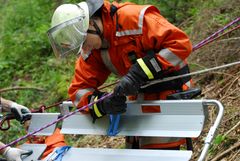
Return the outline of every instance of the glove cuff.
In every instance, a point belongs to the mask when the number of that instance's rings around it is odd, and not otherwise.
[[[106,114],[102,108],[101,106],[101,102],[97,103],[96,103],[89,107],[90,112],[93,119],[93,122],[95,122],[95,120],[104,116],[105,114],[106,116]],[[95,102],[104,95],[106,94],[103,92],[98,91],[94,91],[94,93],[88,97],[89,104],[90,103]]]
[[[10,105],[10,107],[11,109],[16,107],[17,106],[19,105],[15,102],[11,102]]]
[[[161,65],[155,56],[151,54],[139,59],[137,59],[137,63],[145,74],[147,78],[147,80],[152,80],[158,78],[159,78],[160,73],[162,73],[162,67]]]

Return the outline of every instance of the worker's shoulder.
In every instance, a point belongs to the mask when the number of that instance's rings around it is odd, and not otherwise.
[[[118,21],[120,24],[124,22],[128,24],[134,23],[134,22],[138,24],[144,19],[145,14],[154,14],[158,13],[159,14],[160,12],[155,6],[151,5],[144,5],[130,4],[126,4],[128,5],[124,5],[118,8],[117,14],[118,16]]]
[[[131,16],[138,15],[144,15],[146,11],[151,12],[159,12],[159,11],[155,6],[151,5],[139,5],[131,3],[127,3],[129,4],[120,5],[118,8],[118,12],[117,10],[119,16],[123,15],[131,17]]]

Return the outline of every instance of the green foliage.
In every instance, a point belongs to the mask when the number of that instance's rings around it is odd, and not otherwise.
[[[35,54],[40,54],[49,55],[49,43],[46,43],[47,39],[46,32],[49,27],[49,21],[51,6],[46,0],[43,4],[41,1],[34,2],[32,1],[21,1],[21,2],[12,0],[14,1],[10,1],[6,4],[6,7],[1,10],[1,14],[7,13],[2,20],[3,24],[3,31],[1,35],[3,41],[1,46],[3,47],[2,52],[1,58],[12,59],[16,60],[31,57]]]
[[[25,134],[25,130],[23,129],[21,124],[18,122],[14,120],[12,121],[11,122],[11,128],[6,132],[4,131],[0,131],[0,141],[4,143],[9,143],[11,141],[15,140],[19,138],[19,136],[23,136]],[[21,141],[19,144],[23,143],[24,142],[26,141]],[[6,134],[7,133],[7,136]]]
[[[50,26],[50,22],[53,11],[56,5],[54,1],[43,0],[37,1],[25,0],[27,1],[18,1],[14,0],[5,2],[0,11],[1,18],[0,23],[2,24],[0,30],[1,36],[0,47],[0,70],[1,74],[0,81],[1,81],[0,88],[12,86],[34,86],[46,89],[46,92],[36,94],[36,91],[26,91],[10,92],[2,94],[3,96],[21,103],[25,105],[30,105],[36,103],[42,104],[42,101],[45,101],[46,97],[50,95],[53,97],[48,97],[47,102],[53,102],[60,99],[67,98],[67,88],[70,82],[72,72],[65,72],[73,69],[73,65],[69,63],[64,64],[57,63],[57,61],[54,57],[46,33]]]
[[[220,144],[226,139],[225,136],[221,135],[217,135],[214,140],[213,143],[214,144],[219,145]]]
[[[132,2],[138,4],[149,4],[154,5],[159,8],[160,11],[162,15],[168,19],[168,20],[176,25],[178,25],[182,23],[183,21],[188,19],[197,13],[196,5],[195,7],[194,4],[195,0],[160,0],[162,1],[156,0],[124,0],[121,2],[128,2],[126,1]]]
[[[0,81],[0,88],[4,88],[14,86],[31,86],[45,89],[44,92],[33,90],[12,91],[4,93],[1,93],[1,96],[12,100],[31,108],[38,108],[43,104],[47,106],[57,102],[60,100],[64,100],[68,98],[67,91],[69,85],[73,74],[74,63],[73,59],[67,62],[63,61],[64,62],[57,61],[52,53],[52,50],[48,41],[46,32],[49,28],[52,14],[56,5],[54,1],[46,0],[33,1],[29,0],[23,1],[11,0],[13,1],[7,1],[1,5],[0,10],[0,70],[1,74]],[[16,121],[13,120],[11,129],[7,131],[7,135],[0,132],[0,140],[4,142],[9,142],[25,134],[23,126]]]
[[[228,137],[224,135],[218,134],[220,135],[217,135],[214,139],[212,144],[209,150],[210,155],[213,155],[219,151],[216,150],[218,150],[220,146],[222,146],[228,148],[238,141],[236,138],[232,137],[233,138],[229,137]]]

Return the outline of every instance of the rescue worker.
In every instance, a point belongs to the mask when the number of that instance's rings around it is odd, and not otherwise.
[[[151,5],[137,5],[129,2],[123,3],[111,2],[100,0],[89,0],[76,4],[64,4],[59,6],[55,11],[52,17],[51,28],[48,32],[49,39],[55,54],[60,57],[64,57],[72,53],[80,55],[76,62],[75,69],[75,74],[68,92],[71,99],[76,106],[80,107],[100,98],[106,94],[97,90],[98,87],[102,85],[112,72],[121,78],[119,83],[115,86],[113,96],[104,100],[89,108],[93,120],[100,118],[107,114],[119,114],[126,111],[125,96],[129,96],[129,100],[136,99],[153,100],[166,99],[167,95],[190,88],[191,84],[191,78],[187,77],[163,83],[158,84],[142,89],[141,86],[147,82],[153,80],[189,73],[189,69],[186,60],[192,50],[192,46],[187,35],[182,31],[169,22],[162,16],[157,8]],[[186,141],[178,138],[169,138],[139,137],[138,141],[140,148],[159,148],[177,149]],[[134,146],[130,144],[136,139],[128,136],[127,141],[132,148]],[[148,107],[143,111],[159,111],[153,107]]]
[[[5,98],[0,98],[0,113],[5,112],[12,112],[15,116],[17,120],[21,122],[23,120],[24,116],[25,115],[31,113],[28,108],[17,103],[9,100],[3,99]],[[8,161],[22,161],[21,156],[29,153],[29,151],[23,150],[16,148],[8,147],[0,151],[0,155],[1,153],[7,160]],[[5,145],[5,144],[1,142],[0,143],[0,147],[6,146]]]

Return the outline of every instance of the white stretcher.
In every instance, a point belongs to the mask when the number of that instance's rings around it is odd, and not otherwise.
[[[224,109],[221,103],[216,100],[164,100],[160,101],[133,101],[127,103],[127,112],[121,115],[121,119],[119,125],[119,131],[118,136],[134,136],[171,137],[192,138],[196,138],[200,136],[206,121],[208,108],[218,108],[218,113],[214,122],[214,123],[209,130],[200,156],[197,161],[202,161],[206,156],[208,150],[218,126],[222,118]],[[180,161],[187,161],[191,159],[192,154],[192,150],[160,150],[138,149],[114,149],[92,148],[78,148],[72,147],[64,156],[62,161],[111,161]],[[105,117],[98,120],[93,125],[91,116],[87,114],[79,114],[81,113],[68,117],[62,122],[61,133],[65,134],[94,135],[106,135],[109,124],[109,118]],[[32,116],[29,132],[31,132],[57,119],[60,115],[60,113],[40,113],[34,114]],[[24,161],[38,161],[46,146],[39,144],[40,145],[32,144],[23,144],[21,148],[28,150],[33,150],[33,154],[29,157],[24,159]],[[142,106],[159,106],[161,112],[157,113],[142,113]],[[51,135],[56,127],[52,126],[36,134],[38,135]],[[69,107],[73,104],[70,102],[63,102],[61,111],[65,113],[69,112]]]

